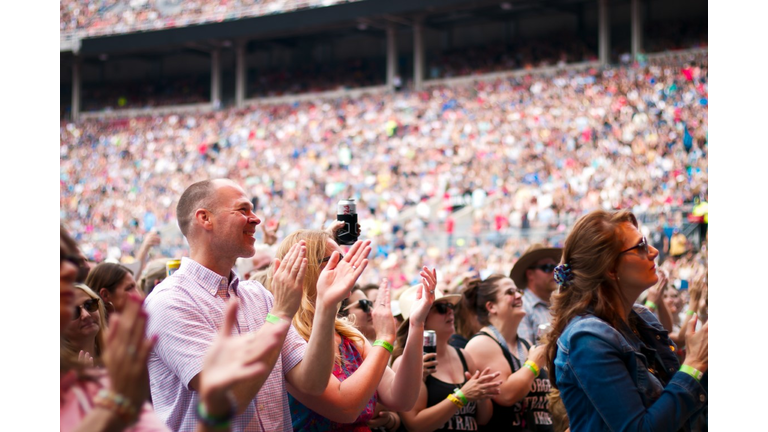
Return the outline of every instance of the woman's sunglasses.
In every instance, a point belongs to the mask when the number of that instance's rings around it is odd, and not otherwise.
[[[445,315],[449,309],[451,310],[455,310],[455,305],[451,303],[439,302],[441,303],[434,303],[432,307],[441,315]]]
[[[632,250],[637,249],[645,256],[647,256],[649,252],[647,240],[645,236],[643,236],[640,242],[636,245],[632,247],[620,252],[619,255],[623,254]]]
[[[365,299],[361,299],[356,302],[349,305],[342,310],[346,311],[357,305],[359,305],[359,306],[364,313],[367,313],[371,311],[373,306],[373,302],[371,300]]]
[[[90,313],[96,312],[99,308],[100,300],[98,299],[91,299],[86,301],[81,305],[75,307],[75,311],[73,316],[73,320],[79,319],[81,315],[81,309],[83,309]]]
[[[556,264],[544,264],[540,265],[531,267],[533,269],[538,269],[546,273],[552,273],[556,267]]]

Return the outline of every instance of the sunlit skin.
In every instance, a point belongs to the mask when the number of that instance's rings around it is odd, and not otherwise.
[[[358,300],[367,299],[363,292],[360,290],[354,290],[349,298],[347,311],[356,328],[357,328],[369,339],[375,336],[375,331],[373,327],[373,322],[370,308],[367,313],[363,311],[359,304]]]
[[[121,312],[125,305],[129,294],[135,294],[143,297],[141,291],[137,289],[137,285],[135,279],[130,273],[126,273],[126,274],[121,281],[112,292],[109,293],[108,301],[110,301],[114,307],[116,311]]]
[[[636,248],[619,255],[615,270],[610,272],[609,277],[617,283],[624,300],[625,319],[628,319],[633,304],[642,292],[656,284],[659,279],[656,269],[655,259],[658,255],[658,250],[649,244],[647,254],[640,248]],[[637,245],[642,241],[643,235],[631,222],[625,222],[619,225],[619,235],[622,240],[622,251],[629,249]]]

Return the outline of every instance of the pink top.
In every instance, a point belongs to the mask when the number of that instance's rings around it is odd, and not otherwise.
[[[98,381],[78,380],[75,372],[71,371],[61,377],[60,390],[61,407],[60,414],[60,431],[65,432],[74,430],[93,408],[93,401],[99,390],[108,386],[108,378],[102,373]],[[166,432],[170,431],[154,413],[150,404],[145,402],[137,423],[124,430],[131,432],[155,432],[159,431]]]

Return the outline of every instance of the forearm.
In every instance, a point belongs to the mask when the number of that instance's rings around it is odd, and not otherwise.
[[[312,330],[303,360],[291,371],[291,384],[300,391],[309,395],[318,396],[324,392],[328,384],[328,378],[331,374],[334,360],[334,337],[335,311],[330,307],[326,307],[318,300],[313,322]]]
[[[422,381],[423,363],[423,357],[422,336],[424,329],[424,325],[420,324],[410,323],[409,335],[420,337],[408,337],[399,367],[393,378],[388,392],[379,392],[382,397],[382,402],[393,410],[398,411],[407,411],[412,409],[418,397],[419,387],[413,384]]]
[[[504,381],[500,387],[500,394],[494,397],[493,400],[500,405],[505,406],[510,406],[522,400],[529,392],[535,378],[535,377],[532,371],[526,367],[523,367],[512,374]]]
[[[477,402],[477,418],[478,424],[483,425],[487,424],[490,420],[493,414],[493,407],[492,403],[490,399],[485,399]]]
[[[659,300],[657,308],[658,308],[658,317],[660,322],[665,329],[669,332],[673,332],[673,323],[671,315],[664,303],[663,300]]]
[[[400,413],[401,419],[408,430],[423,431],[433,431],[442,427],[457,411],[459,407],[447,399],[445,399],[437,404],[415,413],[413,411]]]
[[[73,432],[117,432],[122,431],[128,427],[128,425],[120,419],[114,411],[99,407],[94,407],[82,420]]]

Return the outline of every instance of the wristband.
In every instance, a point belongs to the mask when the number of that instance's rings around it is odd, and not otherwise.
[[[687,310],[686,313],[686,315],[691,316],[695,314],[696,313],[692,310]]]
[[[532,361],[531,360],[527,360],[524,364],[524,366],[531,370],[533,373],[535,378],[539,376],[539,369],[537,365]]]
[[[203,400],[198,401],[196,413],[199,420],[207,426],[216,429],[220,429],[229,428],[231,421],[236,414],[237,410],[236,400],[231,391],[227,392],[227,396],[230,402],[230,413],[221,417],[216,417],[209,414]]]
[[[101,389],[94,399],[94,406],[104,408],[115,413],[125,424],[133,424],[137,419],[137,409],[131,405],[130,400],[119,394],[107,389]]]
[[[653,302],[649,300],[648,299],[645,303],[645,306],[650,309],[657,309],[657,305]]]
[[[373,346],[380,346],[387,350],[391,354],[392,354],[394,346],[385,340],[383,340],[379,339],[374,341]]]
[[[459,408],[463,408],[464,406],[464,404],[457,398],[452,394],[449,394],[447,397],[448,401],[449,400],[453,403]]]
[[[682,365],[679,370],[691,376],[697,380],[698,381],[700,381],[703,374],[702,372],[688,365]]]
[[[283,321],[283,319],[277,316],[270,313],[268,313],[266,317],[266,321],[270,323],[276,324],[282,321]]]
[[[453,395],[462,401],[463,404],[466,405],[469,403],[465,396],[461,390],[457,388],[454,392]]]

